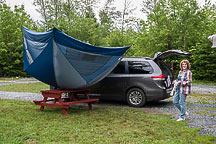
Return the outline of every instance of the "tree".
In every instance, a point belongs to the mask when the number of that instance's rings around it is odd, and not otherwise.
[[[200,30],[201,25],[198,22],[203,20],[198,16],[198,11],[200,11],[198,6],[196,0],[168,0],[170,1],[164,0],[159,0],[154,7],[153,12],[148,15],[148,19],[146,23],[144,24],[143,29],[143,35],[149,35],[145,38],[145,45],[148,50],[153,52],[153,53],[159,50],[164,51],[170,49],[182,49],[187,50],[187,48],[194,44],[199,38],[196,34],[198,30]]]
[[[34,5],[39,7],[39,8],[35,10],[40,13],[42,17],[43,20],[41,21],[43,26],[44,26],[46,30],[49,29],[50,25],[49,27],[49,23],[50,19],[49,21],[49,15],[47,15],[48,13],[48,6],[49,0],[34,0]]]
[[[172,49],[181,49],[195,54],[190,58],[193,68],[194,66],[193,74],[196,78],[203,79],[208,79],[209,77],[216,76],[211,66],[215,66],[215,61],[208,58],[214,59],[215,54],[212,49],[209,49],[210,47],[207,37],[212,34],[215,30],[216,25],[215,20],[215,6],[208,1],[206,3],[204,7],[199,7],[196,0],[158,0],[151,13],[149,13],[147,22],[143,22],[143,28],[142,33],[140,33],[137,39],[137,46],[138,52],[134,55],[146,55],[153,56],[154,53],[158,51],[164,51]],[[203,70],[202,74],[198,72],[200,72],[199,68]]]
[[[42,16],[46,10],[46,17],[43,16],[44,20],[44,26],[49,29],[55,27],[63,31],[67,34],[73,37],[82,41],[90,43],[94,45],[101,45],[103,44],[101,30],[99,24],[96,19],[93,10],[94,5],[96,4],[96,0],[68,0],[64,1],[58,0],[35,0],[35,5],[39,7],[38,10],[41,14]],[[46,1],[45,5],[42,4]]]
[[[94,18],[96,21],[95,14],[93,11],[93,8],[96,4],[96,0],[81,0],[81,5],[80,9],[82,14],[85,18]]]
[[[24,10],[24,6],[22,5],[21,7],[15,6],[14,11],[11,10],[7,5],[3,3],[4,4],[0,4],[0,76],[18,76],[25,75],[25,74],[22,69],[23,69],[23,63],[22,56],[23,58],[22,41],[22,30],[21,25],[27,26],[29,28],[33,29],[37,29],[36,25],[30,17]]]
[[[130,0],[124,0],[124,4],[122,13],[121,11],[120,25],[120,29],[122,33],[126,30],[132,28],[131,26],[135,23],[132,22],[136,20],[136,18],[132,16],[132,14],[136,8],[134,8]]]
[[[114,0],[106,0],[105,3],[105,4],[101,10],[100,10],[99,14],[100,22],[100,26],[103,32],[103,37],[105,37],[110,34],[110,32],[114,30],[115,29],[114,24],[117,18],[118,16],[119,18],[119,11],[116,10],[116,6],[115,8],[113,5]]]
[[[141,11],[146,14],[148,15],[152,13],[155,7],[158,0],[152,0],[154,1],[150,0],[143,0],[142,3],[142,7]]]
[[[202,10],[200,11],[199,16],[199,17],[203,20],[198,22],[202,25],[202,26],[197,34],[199,38],[199,42],[190,47],[190,52],[194,54],[193,55],[191,58],[193,69],[192,68],[193,76],[195,79],[204,80],[215,81],[214,77],[216,77],[216,73],[215,69],[216,65],[216,50],[212,48],[211,47],[212,43],[207,39],[208,37],[209,36],[216,33],[216,22],[215,24],[216,18],[216,6],[211,4],[210,1],[206,1],[205,5],[204,5]]]

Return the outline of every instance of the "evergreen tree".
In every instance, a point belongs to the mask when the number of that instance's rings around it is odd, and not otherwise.
[[[24,10],[24,6],[22,5],[21,7],[15,6],[13,12],[5,3],[1,3],[3,4],[0,4],[0,76],[21,76],[26,75],[23,71],[23,61],[22,59],[23,55],[23,51],[22,46],[23,48],[22,37],[22,29],[21,25],[27,26],[29,28],[33,29],[37,29],[36,25],[30,17]]]

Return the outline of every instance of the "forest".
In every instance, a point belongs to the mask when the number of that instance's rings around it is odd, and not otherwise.
[[[34,0],[34,4],[40,14],[42,19],[36,22],[25,10],[25,5],[18,5],[13,8],[9,7],[4,0],[0,0],[0,77],[28,76],[23,70],[23,48],[22,37],[23,33],[21,25],[38,32],[43,32],[54,27],[77,39],[97,46],[114,47],[126,46],[133,45],[124,56],[133,57],[152,57],[158,51],[162,52],[168,50],[177,49],[184,50],[193,54],[191,57],[181,57],[173,56],[167,59],[167,63],[174,62],[176,71],[179,70],[179,63],[181,59],[188,59],[191,63],[191,70],[193,74],[193,79],[200,80],[216,81],[216,50],[215,48],[211,48],[212,44],[207,37],[216,33],[216,6],[208,0],[205,0],[205,5],[199,6],[197,0],[143,0],[142,5],[141,12],[145,14],[146,18],[138,18],[133,15],[135,8],[132,4],[132,0],[124,0],[124,6],[122,11],[117,10],[116,6],[112,4],[116,1],[114,0],[106,0],[97,14],[94,10],[99,0]]]

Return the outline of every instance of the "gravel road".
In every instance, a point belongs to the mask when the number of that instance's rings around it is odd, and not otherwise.
[[[189,115],[186,119],[189,128],[200,128],[200,129],[199,133],[203,135],[212,135],[216,137],[216,102],[214,101],[210,101],[203,103],[201,101],[197,101],[193,99],[188,99],[187,102],[187,110],[189,114]],[[172,102],[172,98],[161,101],[149,103],[144,106],[143,108],[138,109],[143,110],[150,113],[161,113],[172,114],[173,118],[173,120],[177,119],[179,115],[179,111],[175,107]],[[32,93],[18,92],[4,92],[0,91],[0,99],[11,99],[24,100],[31,101],[36,100],[40,100],[43,98],[41,94]],[[211,95],[212,97],[216,97],[216,86],[207,85],[203,85],[193,84],[193,89],[192,89],[194,93],[199,93],[205,95]],[[125,103],[101,101],[97,104],[93,106],[111,106],[124,107],[128,107]],[[17,83],[24,83],[26,82],[21,80]],[[0,81],[0,85],[6,83],[1,83]]]

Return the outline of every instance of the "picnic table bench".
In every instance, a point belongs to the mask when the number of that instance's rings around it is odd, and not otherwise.
[[[88,95],[90,89],[81,89],[79,90],[45,90],[41,91],[44,98],[42,99],[44,100],[37,100],[33,101],[35,104],[41,106],[40,109],[40,111],[42,111],[44,110],[44,106],[60,108],[62,108],[62,112],[66,115],[68,114],[66,109],[70,108],[71,105],[75,104],[84,103],[88,103],[88,106],[91,111],[92,109],[92,103],[98,103],[99,99],[90,99]],[[80,98],[80,94],[83,94],[84,96],[84,98]],[[63,96],[63,92],[65,94],[67,94],[67,96]]]

